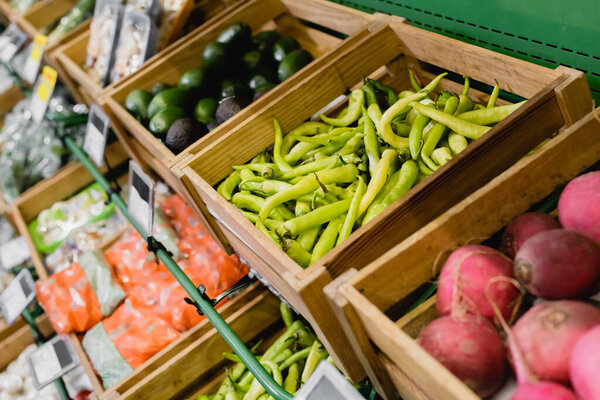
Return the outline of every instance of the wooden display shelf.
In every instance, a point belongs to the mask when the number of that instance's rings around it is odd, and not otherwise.
[[[500,230],[514,218],[523,213],[561,186],[600,160],[600,143],[597,139],[600,131],[600,109],[595,109],[596,116],[589,114],[513,165],[505,161],[505,171],[361,270],[351,270],[328,286],[326,292],[352,343],[358,347],[361,359],[373,378],[382,379],[389,377],[403,397],[408,400],[421,399],[476,400],[480,398],[418,345],[415,339],[423,327],[436,317],[434,298],[424,303],[402,318],[391,317],[394,306],[420,286],[436,277],[440,268],[452,250],[466,244],[482,242]],[[552,136],[554,129],[548,128],[547,134]],[[381,374],[383,367],[388,374]]]
[[[7,325],[4,321],[0,321],[0,353],[2,356],[0,359],[0,371],[4,370],[12,361],[16,359],[23,350],[29,345],[34,343],[34,339],[29,327],[22,318],[18,318],[11,326]],[[46,315],[43,314],[36,319],[36,323],[41,333],[46,337],[52,335],[54,331]]]
[[[334,36],[331,31],[347,34],[351,34],[361,29],[374,18],[371,15],[324,0],[304,0],[300,6],[296,0],[250,0],[221,18],[211,27],[190,37],[179,46],[152,65],[137,73],[129,79],[118,83],[108,91],[101,101],[113,116],[113,120],[121,137],[128,133],[159,161],[168,168],[190,155],[196,153],[216,140],[234,130],[246,119],[251,117],[267,104],[288,92],[291,87],[305,77],[311,69],[324,65],[327,61],[329,52],[342,41],[338,36]],[[231,25],[244,22],[250,25],[254,33],[268,29],[275,29],[282,35],[296,38],[302,47],[314,56],[315,61],[270,91],[259,99],[194,143],[177,156],[173,153],[145,127],[124,108],[125,98],[134,89],[150,90],[155,82],[165,82],[175,86],[185,71],[202,66],[201,53],[205,46],[215,40],[222,31]],[[329,28],[329,32],[315,28],[315,25]],[[162,177],[167,180],[180,178]]]
[[[172,398],[192,384],[213,373],[216,368],[221,368],[226,364],[221,353],[231,350],[206,318],[205,319],[197,325],[181,335],[178,339],[163,349],[113,387],[105,388],[96,373],[82,346],[83,335],[73,333],[69,335],[84,368],[92,383],[96,396],[100,399]],[[41,211],[66,198],[70,197],[94,182],[92,176],[79,164],[73,164],[49,180],[43,182],[43,186],[19,199],[15,205],[15,216],[20,233],[25,237],[31,248],[37,273],[43,279],[47,278],[48,274],[41,255],[35,248],[27,227]],[[219,308],[219,313],[243,341],[250,341],[273,326],[280,318],[279,307],[279,300],[257,282]],[[108,149],[109,164],[115,165],[124,160],[125,154],[119,146],[119,152]],[[99,250],[105,250],[117,238],[111,238]]]
[[[12,84],[9,88],[0,94],[0,114],[4,114],[10,112],[16,104],[24,98],[23,91],[16,84]]]
[[[214,141],[181,165],[184,183],[207,216],[229,241],[230,245],[287,299],[315,328],[340,367],[354,380],[362,379],[365,372],[337,321],[331,318],[331,312],[323,292],[324,286],[350,268],[361,269],[498,175],[554,132],[574,122],[592,109],[591,95],[583,73],[563,67],[552,70],[490,51],[411,26],[394,16],[372,23],[357,43],[339,50],[326,65],[311,69],[306,79],[291,86],[286,94],[275,100],[227,134]],[[285,133],[289,132],[349,89],[360,85],[361,80],[385,66],[384,75],[377,75],[397,90],[411,89],[406,68],[414,68],[426,79],[434,76],[425,70],[431,65],[491,85],[498,81],[501,89],[530,100],[515,112],[422,182],[314,264],[303,270],[269,238],[263,234],[231,204],[219,195],[214,187],[232,172],[231,166],[244,164],[273,143],[273,117],[277,117]],[[457,84],[445,79],[439,87],[457,92]],[[487,101],[488,95],[472,90],[471,95],[481,101]]]
[[[100,97],[108,92],[116,84],[111,84],[104,88],[89,75],[85,68],[87,50],[90,34],[89,27],[52,51],[52,58],[64,72],[62,78],[72,91],[76,91],[78,95],[87,105],[97,104]],[[204,11],[206,21],[187,35],[174,42],[147,60],[141,68],[132,75],[136,75],[149,66],[158,61],[185,42],[190,36],[209,28],[214,24],[217,19],[229,13],[245,0],[234,2],[230,0],[203,0],[196,5]],[[130,76],[122,78],[120,82],[125,82]]]

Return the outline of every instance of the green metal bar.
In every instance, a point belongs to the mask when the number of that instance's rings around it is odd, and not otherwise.
[[[269,394],[278,400],[292,400],[293,396],[276,383],[272,377],[237,336],[208,301],[201,296],[193,282],[184,273],[164,249],[159,249],[156,253],[157,257],[161,260],[216,329]],[[82,149],[71,139],[67,137],[65,141],[66,145],[76,156],[105,191],[110,192],[110,184],[89,159]],[[122,212],[138,232],[143,236],[144,232],[141,227],[131,216],[123,199],[116,193],[111,193],[110,199]]]
[[[32,333],[35,342],[38,347],[44,344],[45,340],[38,327],[33,316],[27,307],[23,312],[22,316],[28,325]],[[54,382],[57,391],[59,395],[62,400],[70,400],[66,387],[62,378],[57,378]]]

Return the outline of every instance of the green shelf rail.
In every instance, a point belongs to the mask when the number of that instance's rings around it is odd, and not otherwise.
[[[599,12],[598,0],[580,0],[574,3],[568,3],[558,0],[492,0],[488,1],[474,0],[451,1],[443,0],[333,0],[337,3],[372,13],[379,12],[405,17],[409,24],[501,53],[552,68],[562,65],[583,71],[586,75],[595,101],[600,104],[600,47],[597,40],[600,35]]]
[[[179,267],[164,248],[158,248],[155,252],[156,256],[162,261],[170,272],[185,290],[198,308],[207,318],[223,338],[269,394],[277,400],[290,400],[294,397],[282,388],[265,369],[214,308],[209,300],[201,295],[194,284]],[[111,185],[90,160],[82,149],[71,139],[71,138],[65,137],[65,143],[68,149],[74,154],[103,189],[110,195],[110,199],[120,210],[135,229],[144,237],[143,229],[131,215],[124,200],[116,193],[111,190]]]

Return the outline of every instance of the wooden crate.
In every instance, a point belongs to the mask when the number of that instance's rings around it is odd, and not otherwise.
[[[4,370],[12,361],[16,359],[23,350],[29,345],[34,343],[34,339],[29,327],[22,318],[18,318],[11,326],[7,325],[4,321],[0,321],[0,353],[2,356],[0,359],[0,371]],[[43,335],[47,337],[54,333],[51,324],[44,313],[36,319],[37,327]]]
[[[375,379],[386,379],[385,375],[372,375],[384,368],[397,389],[405,399],[439,398],[461,400],[480,399],[475,394],[419,346],[414,339],[425,325],[436,317],[434,298],[423,304],[399,320],[391,310],[403,299],[424,283],[435,278],[445,259],[452,250],[466,244],[483,241],[502,229],[510,221],[550,194],[554,190],[600,160],[600,143],[597,139],[600,128],[600,109],[595,109],[595,115],[591,113],[559,134],[530,155],[526,156],[485,185],[361,270],[351,270],[327,287],[326,292],[351,341],[360,347],[361,358],[365,363],[365,367]]]
[[[103,88],[89,76],[84,68],[86,59],[87,47],[90,35],[89,28],[84,30],[67,42],[57,48],[52,52],[52,56],[59,66],[65,72],[61,77],[67,84],[71,90],[75,90],[87,105],[97,103],[100,96],[108,92],[115,85],[113,84]],[[206,0],[198,3],[198,7],[203,7],[206,11],[206,21],[192,32],[178,40],[172,43],[149,59],[144,64],[135,74],[139,73],[153,63],[158,61],[185,42],[189,36],[202,31],[208,28],[214,23],[215,19],[220,18],[230,12],[246,0],[240,0],[234,3],[232,0]],[[130,76],[122,79],[121,82],[127,80]]]
[[[126,81],[117,83],[101,100],[114,116],[113,120],[127,132],[165,166],[170,167],[186,157],[199,151],[238,126],[244,120],[252,116],[262,107],[286,92],[296,83],[302,80],[311,69],[323,65],[327,59],[327,53],[342,41],[339,37],[307,25],[305,21],[345,34],[350,34],[362,28],[373,18],[371,15],[324,0],[304,0],[300,6],[296,0],[249,0],[234,11],[225,15],[209,29],[195,35],[155,63]],[[275,29],[283,35],[296,38],[304,49],[310,52],[316,59],[311,65],[284,82],[196,142],[177,156],[173,153],[130,114],[124,107],[126,97],[132,90],[140,88],[150,90],[153,84],[160,81],[175,85],[187,70],[202,66],[201,54],[204,47],[217,38],[221,31],[238,22],[247,22],[254,32],[267,29]]]
[[[23,92],[16,84],[12,84],[6,91],[0,93],[0,114],[4,114],[10,112],[16,104],[24,98]]]
[[[221,368],[224,364],[222,352],[231,350],[206,318],[162,350],[113,387],[107,388],[103,386],[83,348],[81,340],[83,335],[73,333],[69,335],[84,368],[92,383],[96,396],[101,399],[108,399],[161,398],[172,398],[205,375],[210,374],[216,368]],[[20,232],[27,240],[32,250],[34,262],[38,275],[43,279],[48,276],[42,257],[33,244],[27,226],[42,210],[46,209],[56,202],[72,196],[93,182],[91,175],[79,164],[74,164],[72,168],[68,168],[49,180],[43,182],[43,187],[36,187],[35,193],[30,192],[16,202],[14,211]],[[274,324],[280,319],[278,299],[261,285],[257,283],[219,308],[219,312],[243,341],[252,340]],[[120,150],[120,158],[112,151],[108,162],[115,166],[124,157],[124,152]],[[117,238],[113,238],[102,246],[103,251]]]
[[[294,85],[285,96],[276,99],[254,116],[239,124],[238,128],[208,145],[183,165],[184,183],[200,204],[214,219],[234,248],[245,258],[314,325],[338,364],[352,379],[360,379],[364,372],[338,323],[331,318],[331,310],[324,299],[323,286],[350,268],[362,268],[509,167],[543,140],[565,125],[569,125],[591,110],[591,95],[582,72],[562,67],[553,70],[505,56],[407,25],[394,16],[373,23],[358,43],[342,49],[326,65],[313,69],[307,79]],[[303,270],[235,208],[218,194],[214,187],[232,171],[231,166],[244,164],[273,143],[272,117],[277,117],[286,133],[293,129],[338,96],[361,82],[363,76],[371,74],[384,65],[386,69],[384,79],[398,90],[411,88],[406,67],[415,67],[424,78],[433,77],[425,69],[432,65],[492,85],[496,79],[503,89],[525,98],[529,101],[396,202],[313,265]],[[457,92],[461,85],[445,79],[439,87]],[[472,91],[472,95],[480,101],[487,101],[488,94]]]

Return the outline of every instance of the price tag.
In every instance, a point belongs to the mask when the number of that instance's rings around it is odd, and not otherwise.
[[[27,360],[29,369],[36,389],[39,390],[68,372],[79,364],[74,351],[68,338],[62,338],[57,336],[52,339],[31,353]]]
[[[35,86],[31,100],[31,104],[30,106],[33,120],[38,123],[42,121],[55,86],[57,78],[57,71],[48,66],[44,66],[42,73],[39,77]]]
[[[39,71],[39,69],[42,59],[43,51],[47,41],[47,36],[40,34],[36,34],[33,41],[31,48],[30,54],[24,66],[23,73],[22,75],[24,80],[32,84],[34,83]]]
[[[343,376],[333,365],[326,361],[320,363],[306,383],[293,398],[295,400],[364,400],[364,398]]]
[[[30,249],[24,237],[20,236],[0,245],[0,266],[6,270],[8,270],[14,267],[21,265],[31,257]]]
[[[28,269],[23,269],[0,295],[0,310],[7,324],[11,325],[20,315],[25,309],[32,302],[35,297],[35,285],[32,276]]]
[[[154,212],[154,196],[155,182],[149,176],[144,173],[139,165],[135,161],[130,162],[129,184],[128,211],[141,226],[146,238],[152,236]]]
[[[24,45],[27,39],[27,35],[18,28],[15,24],[11,24],[0,36],[0,61],[8,64],[12,59],[20,48]]]
[[[102,167],[104,163],[104,155],[110,124],[110,119],[97,105],[93,104],[90,109],[86,129],[83,145],[83,149],[98,167]]]

